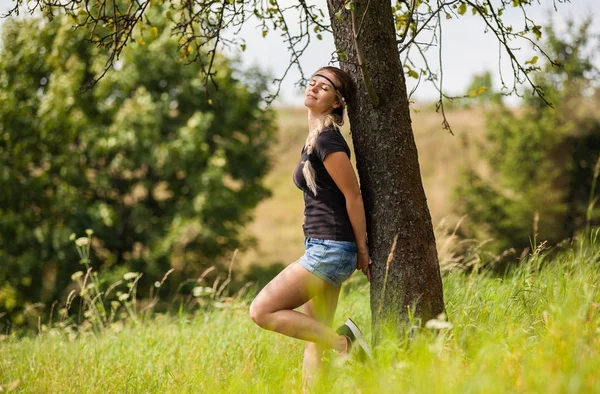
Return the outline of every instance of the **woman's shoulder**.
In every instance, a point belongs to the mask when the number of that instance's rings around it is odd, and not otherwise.
[[[315,142],[315,150],[321,158],[325,157],[327,153],[338,151],[343,151],[350,155],[350,151],[349,146],[345,139],[338,128],[334,127],[329,128],[325,129],[320,133]]]
[[[322,139],[331,140],[340,140],[338,141],[344,140],[345,142],[345,139],[341,132],[339,128],[335,126],[329,126],[325,128],[319,133],[318,138]]]
[[[338,126],[334,125],[331,125],[324,127],[321,133],[336,133],[341,135],[341,132]]]

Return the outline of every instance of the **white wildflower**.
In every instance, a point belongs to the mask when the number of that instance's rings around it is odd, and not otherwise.
[[[136,272],[127,272],[129,273],[125,273],[123,277],[124,277],[125,280],[131,280],[136,278],[139,274]]]
[[[194,297],[201,297],[201,296],[213,293],[215,291],[210,287],[206,287],[198,286],[193,288],[192,293]]]
[[[89,239],[86,237],[81,237],[77,239],[76,238],[75,244],[76,242],[76,246],[81,247],[85,247],[89,245]]]
[[[425,327],[428,329],[442,330],[443,329],[449,329],[453,328],[453,325],[449,322],[441,320],[436,319],[432,319],[427,322],[426,321]]]
[[[80,278],[82,275],[83,277],[83,273],[82,271],[78,271],[73,274],[72,274],[71,278],[72,280],[76,280]]]

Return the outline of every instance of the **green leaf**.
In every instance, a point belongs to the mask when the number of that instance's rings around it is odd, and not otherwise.
[[[347,53],[346,52],[342,50],[338,50],[337,52],[338,56],[341,61],[347,61],[348,57]]]
[[[322,35],[321,34],[317,34],[316,37],[318,40],[322,40]]]
[[[266,30],[266,29],[262,31],[262,36],[263,38],[267,36],[268,30]]]
[[[538,56],[534,56],[533,58],[525,62],[525,64],[529,64],[534,65],[536,64],[538,60]]]
[[[419,74],[414,70],[408,66],[405,66],[406,70],[407,68],[407,73],[409,77],[417,79],[419,78]]]
[[[340,21],[342,21],[343,20],[342,15],[343,9],[341,9],[336,13],[335,14],[335,18]]]
[[[458,9],[458,13],[461,15],[464,15],[467,9],[467,7],[466,3],[461,3]]]
[[[349,10],[351,11],[355,11],[356,7],[355,1],[354,0],[348,1],[350,2],[345,3],[344,7]]]
[[[535,25],[534,27],[533,25],[532,31],[535,35],[537,40],[540,40],[542,36],[541,26],[537,25]]]

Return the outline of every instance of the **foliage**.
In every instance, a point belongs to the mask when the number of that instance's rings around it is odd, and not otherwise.
[[[488,107],[502,103],[502,94],[493,90],[492,81],[492,75],[490,71],[486,71],[481,74],[474,75],[471,82],[467,87],[465,95],[466,99],[462,104],[466,107],[470,107],[477,105]]]
[[[521,250],[537,239],[555,243],[572,236],[588,224],[600,224],[600,211],[596,208],[588,219],[587,210],[598,194],[592,190],[592,183],[598,176],[600,161],[600,122],[595,110],[600,98],[597,82],[598,73],[590,59],[597,49],[598,42],[589,30],[591,24],[589,20],[578,26],[569,22],[567,33],[559,35],[551,28],[547,29],[547,46],[561,67],[549,65],[537,76],[536,83],[545,89],[546,98],[554,104],[554,108],[549,107],[537,97],[528,97],[520,110],[513,110],[501,105],[487,115],[487,143],[481,147],[481,154],[488,164],[488,175],[469,167],[456,193],[459,209],[471,219],[471,235],[478,238],[491,237],[497,252],[513,247]]]
[[[223,46],[247,51],[244,36],[223,34],[228,31],[239,31],[240,27],[249,23],[261,31],[263,37],[278,33],[286,45],[290,56],[289,65],[276,81],[281,82],[293,67],[297,67],[300,75],[299,85],[307,81],[299,61],[312,39],[322,40],[324,34],[333,33],[331,22],[335,19],[356,25],[354,39],[358,42],[363,26],[364,18],[371,4],[354,0],[339,0],[327,3],[328,12],[322,6],[304,1],[258,0],[216,2],[204,0],[190,1],[163,0],[159,2],[169,10],[162,15],[174,25],[171,34],[177,39],[180,56],[200,62],[205,81],[209,81],[214,70],[219,68],[213,61]],[[394,22],[394,36],[406,77],[430,81],[440,93],[439,106],[444,107],[443,69],[435,70],[425,54],[433,46],[442,46],[442,24],[444,20],[465,18],[476,15],[485,25],[484,32],[493,35],[501,46],[499,56],[506,56],[512,70],[512,85],[501,78],[502,93],[519,95],[518,86],[527,83],[539,96],[543,93],[532,80],[529,74],[539,69],[537,62],[540,56],[553,63],[539,45],[543,27],[529,16],[529,8],[537,3],[531,0],[500,1],[478,0],[435,0],[401,1],[392,1],[387,11]],[[14,8],[6,15],[18,15],[19,10],[32,12],[38,8],[48,18],[63,14],[69,15],[72,26],[89,30],[93,43],[107,52],[109,60],[94,77],[94,81],[103,77],[130,40],[145,42],[144,31],[156,32],[157,15],[151,15],[153,0],[141,0],[134,3],[124,3],[119,0],[99,0],[91,1],[67,0],[60,2],[49,0],[15,0]],[[530,60],[523,60],[515,49],[524,44],[533,47],[537,54]],[[348,61],[348,48],[339,48],[332,56],[335,60]],[[517,10],[521,19],[516,23],[510,23],[503,15]],[[571,0],[554,0],[555,9],[560,4]],[[209,54],[208,58],[198,57],[203,51]],[[279,91],[267,98],[272,101]],[[363,75],[366,84],[368,73]]]
[[[174,276],[194,275],[245,242],[243,228],[252,218],[251,211],[268,193],[261,181],[269,169],[268,151],[274,131],[272,111],[263,109],[264,77],[255,72],[240,73],[230,61],[218,55],[214,61],[219,71],[213,77],[219,88],[205,84],[200,63],[184,64],[177,59],[177,42],[170,37],[170,25],[159,18],[152,31],[145,33],[144,41],[128,45],[111,71],[91,90],[83,94],[78,90],[104,67],[108,59],[102,51],[89,45],[86,32],[81,29],[73,31],[67,17],[57,17],[51,23],[36,19],[10,20],[3,25],[3,44],[0,60],[0,282],[0,315],[8,313],[14,325],[23,323],[22,309],[34,302],[55,300],[61,291],[67,291],[71,273],[79,269],[75,251],[69,241],[69,235],[93,228],[96,235],[91,244],[91,264],[105,274],[98,281],[112,283],[129,271],[143,271],[146,276],[140,280],[139,287],[145,291],[171,267],[175,269]],[[159,15],[167,11],[155,6],[148,15]]]
[[[467,275],[457,270],[443,277],[448,316],[454,328],[440,332],[421,330],[413,339],[383,343],[376,351],[376,359],[373,363],[343,362],[331,350],[324,356],[333,366],[328,376],[318,382],[315,393],[380,392],[492,393],[522,392],[529,393],[600,392],[597,383],[597,366],[600,361],[598,329],[600,322],[600,272],[597,268],[600,261],[597,239],[590,239],[585,248],[575,249],[569,246],[550,258],[543,252],[530,254],[518,268],[502,278],[484,270]],[[169,316],[158,315],[142,324],[125,324],[100,336],[80,335],[59,327],[47,327],[38,337],[19,339],[11,336],[0,339],[0,386],[7,390],[12,387],[25,392],[133,392],[167,393],[199,392],[256,393],[301,391],[301,369],[304,342],[258,328],[247,315],[247,303],[230,303],[226,307],[200,311],[194,315]],[[343,287],[333,327],[352,317],[368,337],[370,333],[368,283],[357,273]]]

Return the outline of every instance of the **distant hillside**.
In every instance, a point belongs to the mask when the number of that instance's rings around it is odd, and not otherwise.
[[[307,110],[303,107],[278,109],[278,140],[273,149],[273,169],[266,179],[266,184],[272,191],[272,197],[262,202],[256,210],[254,221],[247,230],[257,238],[257,245],[252,249],[238,255],[236,265],[239,268],[254,264],[290,263],[302,255],[304,237],[302,232],[303,210],[303,201],[302,194],[292,182],[292,173],[299,160],[301,149],[307,134]],[[452,209],[451,191],[456,181],[459,168],[469,160],[474,164],[478,161],[469,146],[469,142],[481,141],[484,133],[484,124],[483,111],[478,109],[451,110],[447,115],[455,135],[441,128],[442,116],[433,110],[411,111],[424,187],[435,227],[445,217],[451,222],[457,220]],[[342,130],[349,144],[353,145],[347,124]]]

